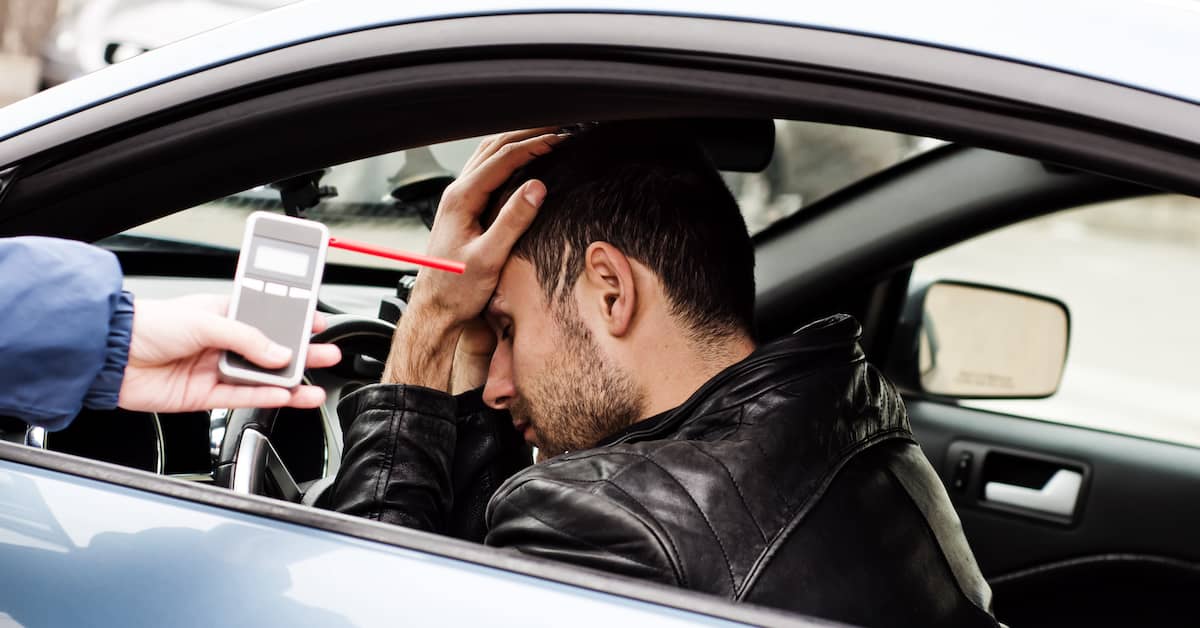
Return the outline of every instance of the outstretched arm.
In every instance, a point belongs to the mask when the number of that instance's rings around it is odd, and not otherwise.
[[[127,409],[166,412],[178,412],[216,408],[275,407],[289,406],[304,408],[318,407],[326,399],[323,389],[308,384],[289,389],[270,386],[228,384],[219,380],[217,364],[222,351],[231,350],[261,366],[272,368],[286,366],[292,351],[273,342],[258,329],[226,317],[229,297],[214,295],[195,295],[165,301],[135,300],[131,338],[118,405]],[[309,345],[305,366],[312,368],[331,367],[340,360],[340,350],[334,345]],[[314,318],[312,333],[325,329],[325,319],[319,313]]]
[[[304,386],[291,391],[269,387],[227,385],[218,381],[216,365],[221,350],[234,350],[265,367],[284,365],[290,357],[287,349],[273,345],[260,331],[224,317],[228,300],[221,297],[189,297],[163,302],[136,300],[122,289],[122,273],[113,253],[78,242],[38,237],[0,239],[0,357],[0,413],[53,430],[66,427],[82,408],[109,409],[119,406],[136,410],[175,412],[216,407],[294,406],[313,407],[323,402],[323,390]],[[313,345],[306,359],[310,367],[332,366],[341,358],[334,346]]]

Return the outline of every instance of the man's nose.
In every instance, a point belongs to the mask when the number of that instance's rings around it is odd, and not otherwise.
[[[515,388],[512,382],[511,371],[511,366],[507,352],[498,348],[490,362],[487,379],[483,392],[483,400],[488,406],[498,410],[507,409],[511,404],[515,396]]]

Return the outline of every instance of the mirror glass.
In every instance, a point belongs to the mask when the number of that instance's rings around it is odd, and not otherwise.
[[[1068,316],[1064,307],[1057,301],[980,286],[938,282],[932,285],[925,294],[922,328],[919,337],[919,367],[922,387],[929,393],[944,396],[986,398],[1028,398],[1049,396],[1057,390],[1065,362],[1068,343]]]

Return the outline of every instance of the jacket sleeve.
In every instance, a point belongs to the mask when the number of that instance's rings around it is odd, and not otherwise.
[[[487,514],[488,532],[486,544],[514,549],[523,553],[646,580],[684,587],[689,586],[671,539],[648,509],[600,469],[610,462],[586,455],[576,459],[541,463],[512,478],[502,487],[489,504]]]
[[[442,532],[446,529],[453,502],[451,475],[456,432],[454,399],[448,394],[416,386],[379,384],[362,388],[339,403],[338,412],[343,424],[344,449],[341,464],[332,488],[331,508],[339,512],[431,532]]]
[[[338,412],[343,422],[344,448],[341,466],[333,485],[330,506],[333,510],[362,517],[479,542],[485,535],[484,511],[488,500],[501,483],[530,461],[529,451],[512,427],[509,415],[488,409],[482,404],[478,390],[457,397],[422,387],[399,385],[374,385],[360,389],[339,404]]]
[[[563,462],[553,461],[527,468],[530,452],[513,428],[508,413],[487,412],[476,391],[455,397],[423,387],[379,384],[361,388],[338,404],[345,439],[342,462],[331,490],[330,508],[347,514],[504,547],[529,554],[669,584],[686,585],[667,536],[645,507],[614,484],[597,477],[606,473],[586,457]]]
[[[122,291],[122,273],[114,254],[80,242],[39,237],[19,237],[0,240],[0,373],[0,415],[12,416],[53,431],[66,427],[82,408],[109,409],[116,407],[128,355],[133,313],[132,295]]]

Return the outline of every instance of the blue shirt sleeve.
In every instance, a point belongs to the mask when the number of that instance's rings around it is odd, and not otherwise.
[[[90,408],[105,409],[115,408],[128,356],[133,314],[132,296],[122,290],[122,272],[113,253],[80,242],[39,237],[0,238],[0,415],[11,416],[54,431],[66,427],[85,405]]]

